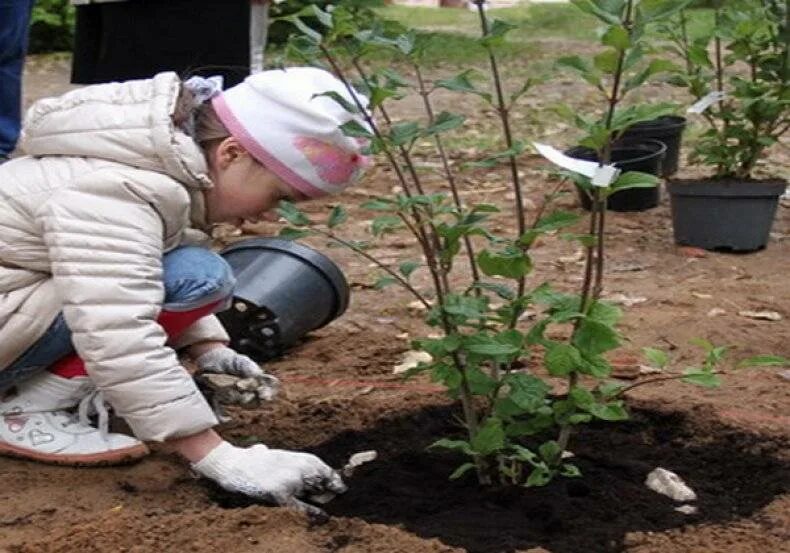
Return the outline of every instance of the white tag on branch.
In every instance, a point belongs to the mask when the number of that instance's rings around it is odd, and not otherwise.
[[[563,168],[588,177],[590,178],[593,185],[599,187],[608,187],[619,177],[621,170],[612,165],[601,165],[596,162],[578,159],[568,156],[551,146],[539,143],[532,143],[538,153],[551,162]]]
[[[688,486],[682,480],[677,474],[662,468],[658,467],[648,474],[645,484],[648,488],[658,493],[669,497],[678,502],[684,502],[695,501],[697,498],[696,493]]]
[[[694,114],[700,114],[707,110],[711,106],[715,103],[722,101],[726,97],[726,93],[722,91],[713,91],[696,102],[687,109],[687,113]]]
[[[419,363],[430,363],[433,359],[431,355],[426,352],[410,350],[406,352],[401,360],[401,362],[393,367],[393,374],[400,374],[409,370],[417,367]]]

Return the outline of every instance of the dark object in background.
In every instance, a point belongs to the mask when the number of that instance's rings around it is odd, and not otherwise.
[[[711,250],[738,252],[749,252],[764,248],[769,238],[772,225],[775,218],[779,197],[785,190],[787,183],[780,179],[754,180],[742,180],[734,179],[683,180],[667,181],[667,188],[670,195],[673,226],[676,243]]]
[[[270,238],[255,238],[238,242],[219,252],[232,267],[237,282],[233,302],[228,310],[217,315],[231,337],[231,347],[241,353],[248,355],[257,361],[264,361],[278,356],[309,332],[324,326],[344,313],[349,303],[349,288],[343,273],[329,258],[315,250],[292,241]]]
[[[662,172],[662,162],[667,149],[664,143],[652,140],[646,140],[640,143],[632,144],[627,147],[615,146],[612,150],[611,159],[613,164],[624,172],[637,171],[659,176]],[[607,209],[620,212],[641,211],[656,207],[660,198],[659,186],[649,188],[632,188],[613,193],[607,200]],[[578,146],[565,152],[568,156],[589,161],[599,161],[596,151],[586,147]],[[583,209],[590,211],[592,207],[592,203],[588,195],[582,190],[577,188]]]
[[[223,75],[226,88],[238,84],[249,74],[250,56],[249,36],[250,16],[250,0],[128,0],[120,2],[112,2],[77,6],[72,83],[91,84],[134,79],[149,78],[162,71],[176,71],[181,77]]]
[[[675,174],[678,170],[682,135],[686,125],[686,121],[684,117],[670,115],[635,124],[627,129],[615,144],[619,146],[627,146],[647,140],[656,140],[662,142],[668,147],[662,166],[662,176],[666,178]]]

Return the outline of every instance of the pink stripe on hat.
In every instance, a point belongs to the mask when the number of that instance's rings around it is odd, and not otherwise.
[[[256,159],[276,174],[288,184],[292,186],[310,198],[317,198],[327,196],[328,192],[316,187],[289,168],[266,150],[259,142],[255,140],[238,120],[226,102],[224,96],[220,94],[211,100],[217,115],[228,130]]]

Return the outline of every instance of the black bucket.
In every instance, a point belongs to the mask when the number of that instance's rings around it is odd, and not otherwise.
[[[233,302],[228,310],[217,315],[231,337],[231,347],[259,361],[264,361],[281,355],[286,348],[293,345],[309,332],[324,326],[344,313],[349,303],[349,288],[343,273],[328,257],[306,246],[288,240],[269,238],[255,238],[237,242],[219,253],[230,265],[237,280]]]
[[[746,252],[762,249],[767,243],[777,208],[779,196],[785,191],[786,182],[782,180],[750,181],[728,180],[705,180],[701,181],[667,181],[667,188],[670,195],[674,234],[676,243],[711,250]]]
[[[616,144],[620,146],[628,147],[633,144],[647,140],[655,140],[665,143],[667,150],[663,163],[662,176],[667,177],[675,174],[678,169],[682,136],[687,120],[683,117],[670,115],[635,124],[627,129]]]
[[[654,140],[647,140],[640,143],[624,146],[615,146],[612,150],[612,163],[624,172],[631,171],[638,171],[658,176],[661,174],[662,163],[667,147],[662,142]],[[608,209],[621,212],[641,211],[658,206],[660,196],[659,186],[651,188],[634,188],[617,192],[608,197],[607,204]],[[566,151],[567,156],[589,161],[599,161],[597,153],[589,148],[579,146]],[[579,196],[582,206],[587,210],[591,209],[592,203],[588,195],[583,190],[578,189]]]

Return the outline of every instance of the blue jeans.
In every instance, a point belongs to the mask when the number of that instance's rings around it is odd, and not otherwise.
[[[22,101],[21,94],[22,71],[27,47],[30,16],[34,0],[0,0],[0,158],[5,157],[14,150],[20,132],[21,110]]]
[[[163,279],[165,294],[163,309],[171,312],[186,311],[200,308],[232,296],[235,280],[231,268],[223,258],[208,250],[198,247],[180,247],[164,255],[163,260]],[[40,339],[6,369],[0,371],[0,394],[17,383],[45,369],[57,361],[74,353],[70,331],[61,313]]]

